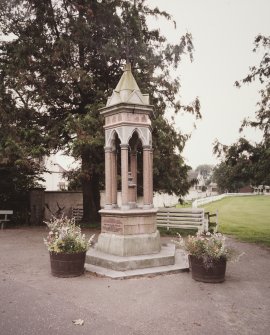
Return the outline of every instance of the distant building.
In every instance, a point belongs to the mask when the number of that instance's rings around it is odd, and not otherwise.
[[[252,186],[248,185],[242,187],[237,191],[240,193],[252,193],[253,191],[253,190]]]
[[[51,156],[43,158],[43,164],[46,169],[48,172],[43,173],[41,176],[45,181],[41,183],[44,188],[48,191],[50,191],[67,190],[68,186],[68,183],[63,176],[63,172],[64,173],[68,171],[62,167],[57,161],[57,159],[55,155],[51,155]]]
[[[270,195],[270,186],[266,185],[260,185],[258,186],[252,186],[252,190],[253,189],[255,194],[268,195]]]
[[[202,175],[200,171],[197,174],[196,180],[197,178],[197,184],[194,185],[195,190],[197,190],[199,192],[204,192],[206,189],[206,178]]]
[[[202,174],[200,171],[198,172],[197,172],[193,170],[188,173],[188,179],[189,181],[196,180],[196,183],[190,188],[188,194],[183,198],[186,200],[192,200],[206,197],[216,195],[218,194],[217,184],[212,182],[209,183],[209,179],[211,179],[212,171],[210,173],[206,174],[206,173]]]
[[[209,192],[214,193],[214,192],[217,193],[218,192],[218,188],[217,183],[211,182],[208,187]]]

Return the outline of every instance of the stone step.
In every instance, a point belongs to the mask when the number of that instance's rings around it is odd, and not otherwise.
[[[100,275],[116,279],[143,276],[155,275],[167,273],[174,273],[188,271],[189,268],[187,255],[181,250],[177,249],[175,251],[175,246],[171,244],[162,245],[162,249],[159,254],[128,257],[123,257],[104,254],[99,252],[95,253],[95,249],[91,249],[87,254],[85,267],[87,271]],[[151,266],[147,266],[150,262]],[[171,262],[173,258],[173,263]]]

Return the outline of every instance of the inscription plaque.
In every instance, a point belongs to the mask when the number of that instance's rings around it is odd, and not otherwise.
[[[122,222],[118,219],[112,218],[104,218],[102,221],[102,232],[123,233],[123,226]]]

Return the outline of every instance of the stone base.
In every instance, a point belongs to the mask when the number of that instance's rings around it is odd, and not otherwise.
[[[126,235],[147,234],[151,234],[156,232],[156,217],[157,209],[138,209],[140,208],[132,209],[126,209],[126,210],[114,208],[115,209],[103,209],[99,211],[101,218],[101,233],[109,233],[119,235]]]
[[[101,233],[99,236],[98,241],[96,246],[96,250],[110,255],[123,256],[135,256],[142,255],[159,253],[161,249],[160,239],[160,235],[158,230],[154,233],[150,234],[128,235],[119,235],[107,233]]]
[[[172,265],[175,263],[175,245],[171,244],[166,245],[162,247],[159,253],[146,255],[134,256],[124,257],[112,255],[98,251],[96,248],[93,248],[88,251],[86,255],[86,263],[89,264],[109,269],[117,271],[123,271],[139,269]]]

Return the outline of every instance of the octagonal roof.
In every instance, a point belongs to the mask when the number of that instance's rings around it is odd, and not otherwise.
[[[112,95],[108,99],[106,107],[107,107],[121,103],[125,103],[145,105],[149,105],[149,94],[142,94],[132,73],[131,68],[131,64],[127,63],[125,66],[124,71]]]

